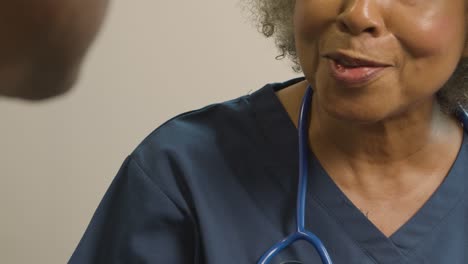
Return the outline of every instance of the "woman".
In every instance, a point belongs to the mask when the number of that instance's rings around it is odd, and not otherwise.
[[[464,193],[468,180],[464,173],[468,168],[468,145],[461,124],[454,116],[460,107],[467,104],[464,82],[468,12],[468,4],[463,0],[396,0],[304,0],[290,1],[259,0],[250,2],[266,36],[275,35],[279,48],[295,62],[305,77],[281,83],[270,84],[250,95],[181,115],[167,122],[150,135],[125,162],[97,211],[70,263],[255,263],[274,244],[295,230],[298,154],[297,122],[302,101],[309,86],[313,89],[308,136],[311,151],[305,226],[321,239],[334,263],[467,263],[468,233],[465,227],[468,205]],[[319,255],[309,244],[298,242],[277,256],[271,263],[321,263]]]

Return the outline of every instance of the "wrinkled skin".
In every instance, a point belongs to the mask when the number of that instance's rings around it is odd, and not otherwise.
[[[108,0],[3,0],[0,5],[0,95],[34,100],[48,98],[64,93],[72,87],[78,76],[81,62],[100,27],[108,5]]]
[[[432,101],[432,97],[450,77],[463,53],[467,52],[465,46],[466,25],[465,16],[465,0],[350,0],[346,1],[338,0],[319,1],[315,0],[297,0],[295,12],[295,30],[297,51],[305,76],[315,85],[316,95],[326,111],[335,117],[364,122],[373,122],[394,116],[419,103]],[[392,65],[381,78],[365,86],[354,89],[340,85],[330,77],[329,61],[323,55],[338,50],[346,50]]]
[[[464,0],[296,0],[294,18],[295,41],[297,53],[306,81],[279,91],[278,96],[293,121],[297,119],[300,101],[309,83],[314,89],[309,136],[312,151],[333,180],[350,200],[368,216],[378,229],[389,237],[417,212],[443,181],[456,158],[463,139],[463,129],[456,118],[441,111],[436,98],[436,93],[449,79],[461,58],[468,54],[466,46],[467,26],[467,4]],[[337,70],[325,55],[336,51],[345,51],[354,56],[385,63],[387,67],[375,78],[357,85],[335,77]]]

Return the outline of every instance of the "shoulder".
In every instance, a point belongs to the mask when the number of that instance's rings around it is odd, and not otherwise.
[[[169,120],[157,128],[144,139],[132,153],[130,159],[135,167],[172,199],[176,204],[183,205],[189,202],[192,198],[184,196],[196,192],[204,193],[209,186],[221,186],[231,178],[234,179],[238,177],[240,168],[248,169],[258,163],[258,157],[263,157],[270,149],[265,147],[265,131],[271,127],[265,125],[265,118],[283,111],[280,104],[275,101],[274,84],[268,84],[251,94],[228,101],[209,105],[199,109],[181,114]]]
[[[211,105],[192,111],[180,114],[161,125],[146,137],[131,154],[130,158],[146,176],[150,180],[178,205],[184,208],[192,208],[187,204],[191,199],[184,196],[192,190],[198,190],[197,183],[206,182],[214,175],[213,165],[222,165],[221,159],[226,159],[226,153],[232,150],[232,146],[240,142],[234,137],[239,137],[239,130],[248,130],[248,123],[252,123],[249,102],[249,96],[243,96],[236,99]]]
[[[249,117],[248,100],[248,96],[243,96],[236,99],[220,103],[212,104],[199,109],[183,113],[172,118],[164,123],[147,136],[138,146],[133,153],[135,157],[156,155],[158,153],[176,149],[180,152],[213,140],[219,132],[238,126],[246,121]]]
[[[132,157],[150,177],[156,177],[163,181],[165,177],[174,179],[174,174],[181,173],[185,177],[188,171],[193,175],[198,170],[204,169],[215,158],[223,154],[226,150],[222,145],[231,144],[238,144],[241,137],[245,137],[245,133],[240,131],[252,131],[255,124],[250,105],[249,94],[235,99],[220,103],[212,104],[202,108],[181,114],[165,122],[146,137],[131,154]]]
[[[298,78],[282,83],[273,83],[267,84],[251,94],[245,95],[238,98],[220,103],[212,104],[202,108],[181,114],[169,120],[160,126],[144,139],[132,154],[135,159],[148,166],[164,159],[172,159],[172,162],[182,163],[187,162],[192,163],[195,157],[199,163],[203,158],[208,159],[215,155],[224,153],[212,153],[216,151],[224,151],[240,153],[242,148],[247,148],[250,142],[255,142],[260,136],[259,121],[260,115],[270,115],[274,112],[282,111],[281,105],[274,102],[276,100],[275,91],[303,80],[303,78]]]

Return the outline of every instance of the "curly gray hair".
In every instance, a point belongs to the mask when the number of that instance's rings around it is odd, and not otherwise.
[[[244,4],[253,16],[254,22],[260,32],[267,37],[273,37],[280,54],[275,58],[279,59],[288,58],[293,62],[293,70],[297,72],[302,72],[297,55],[294,38],[293,21],[293,16],[295,0],[242,0]],[[448,113],[454,113],[459,110],[460,106],[468,110],[468,58],[462,58],[452,76],[438,92],[438,101],[444,111]]]

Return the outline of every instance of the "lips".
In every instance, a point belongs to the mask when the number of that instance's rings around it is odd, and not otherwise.
[[[385,63],[377,61],[377,60],[368,59],[363,56],[355,56],[347,55],[343,53],[330,53],[332,54],[327,54],[325,57],[329,58],[346,67],[383,67],[390,66],[390,64]]]
[[[368,58],[364,56],[358,56],[348,55],[344,53],[340,52],[341,53],[330,53],[325,56],[329,61],[330,70],[331,74],[334,79],[342,84],[349,86],[363,85],[377,78],[387,68],[392,66],[391,64]]]

